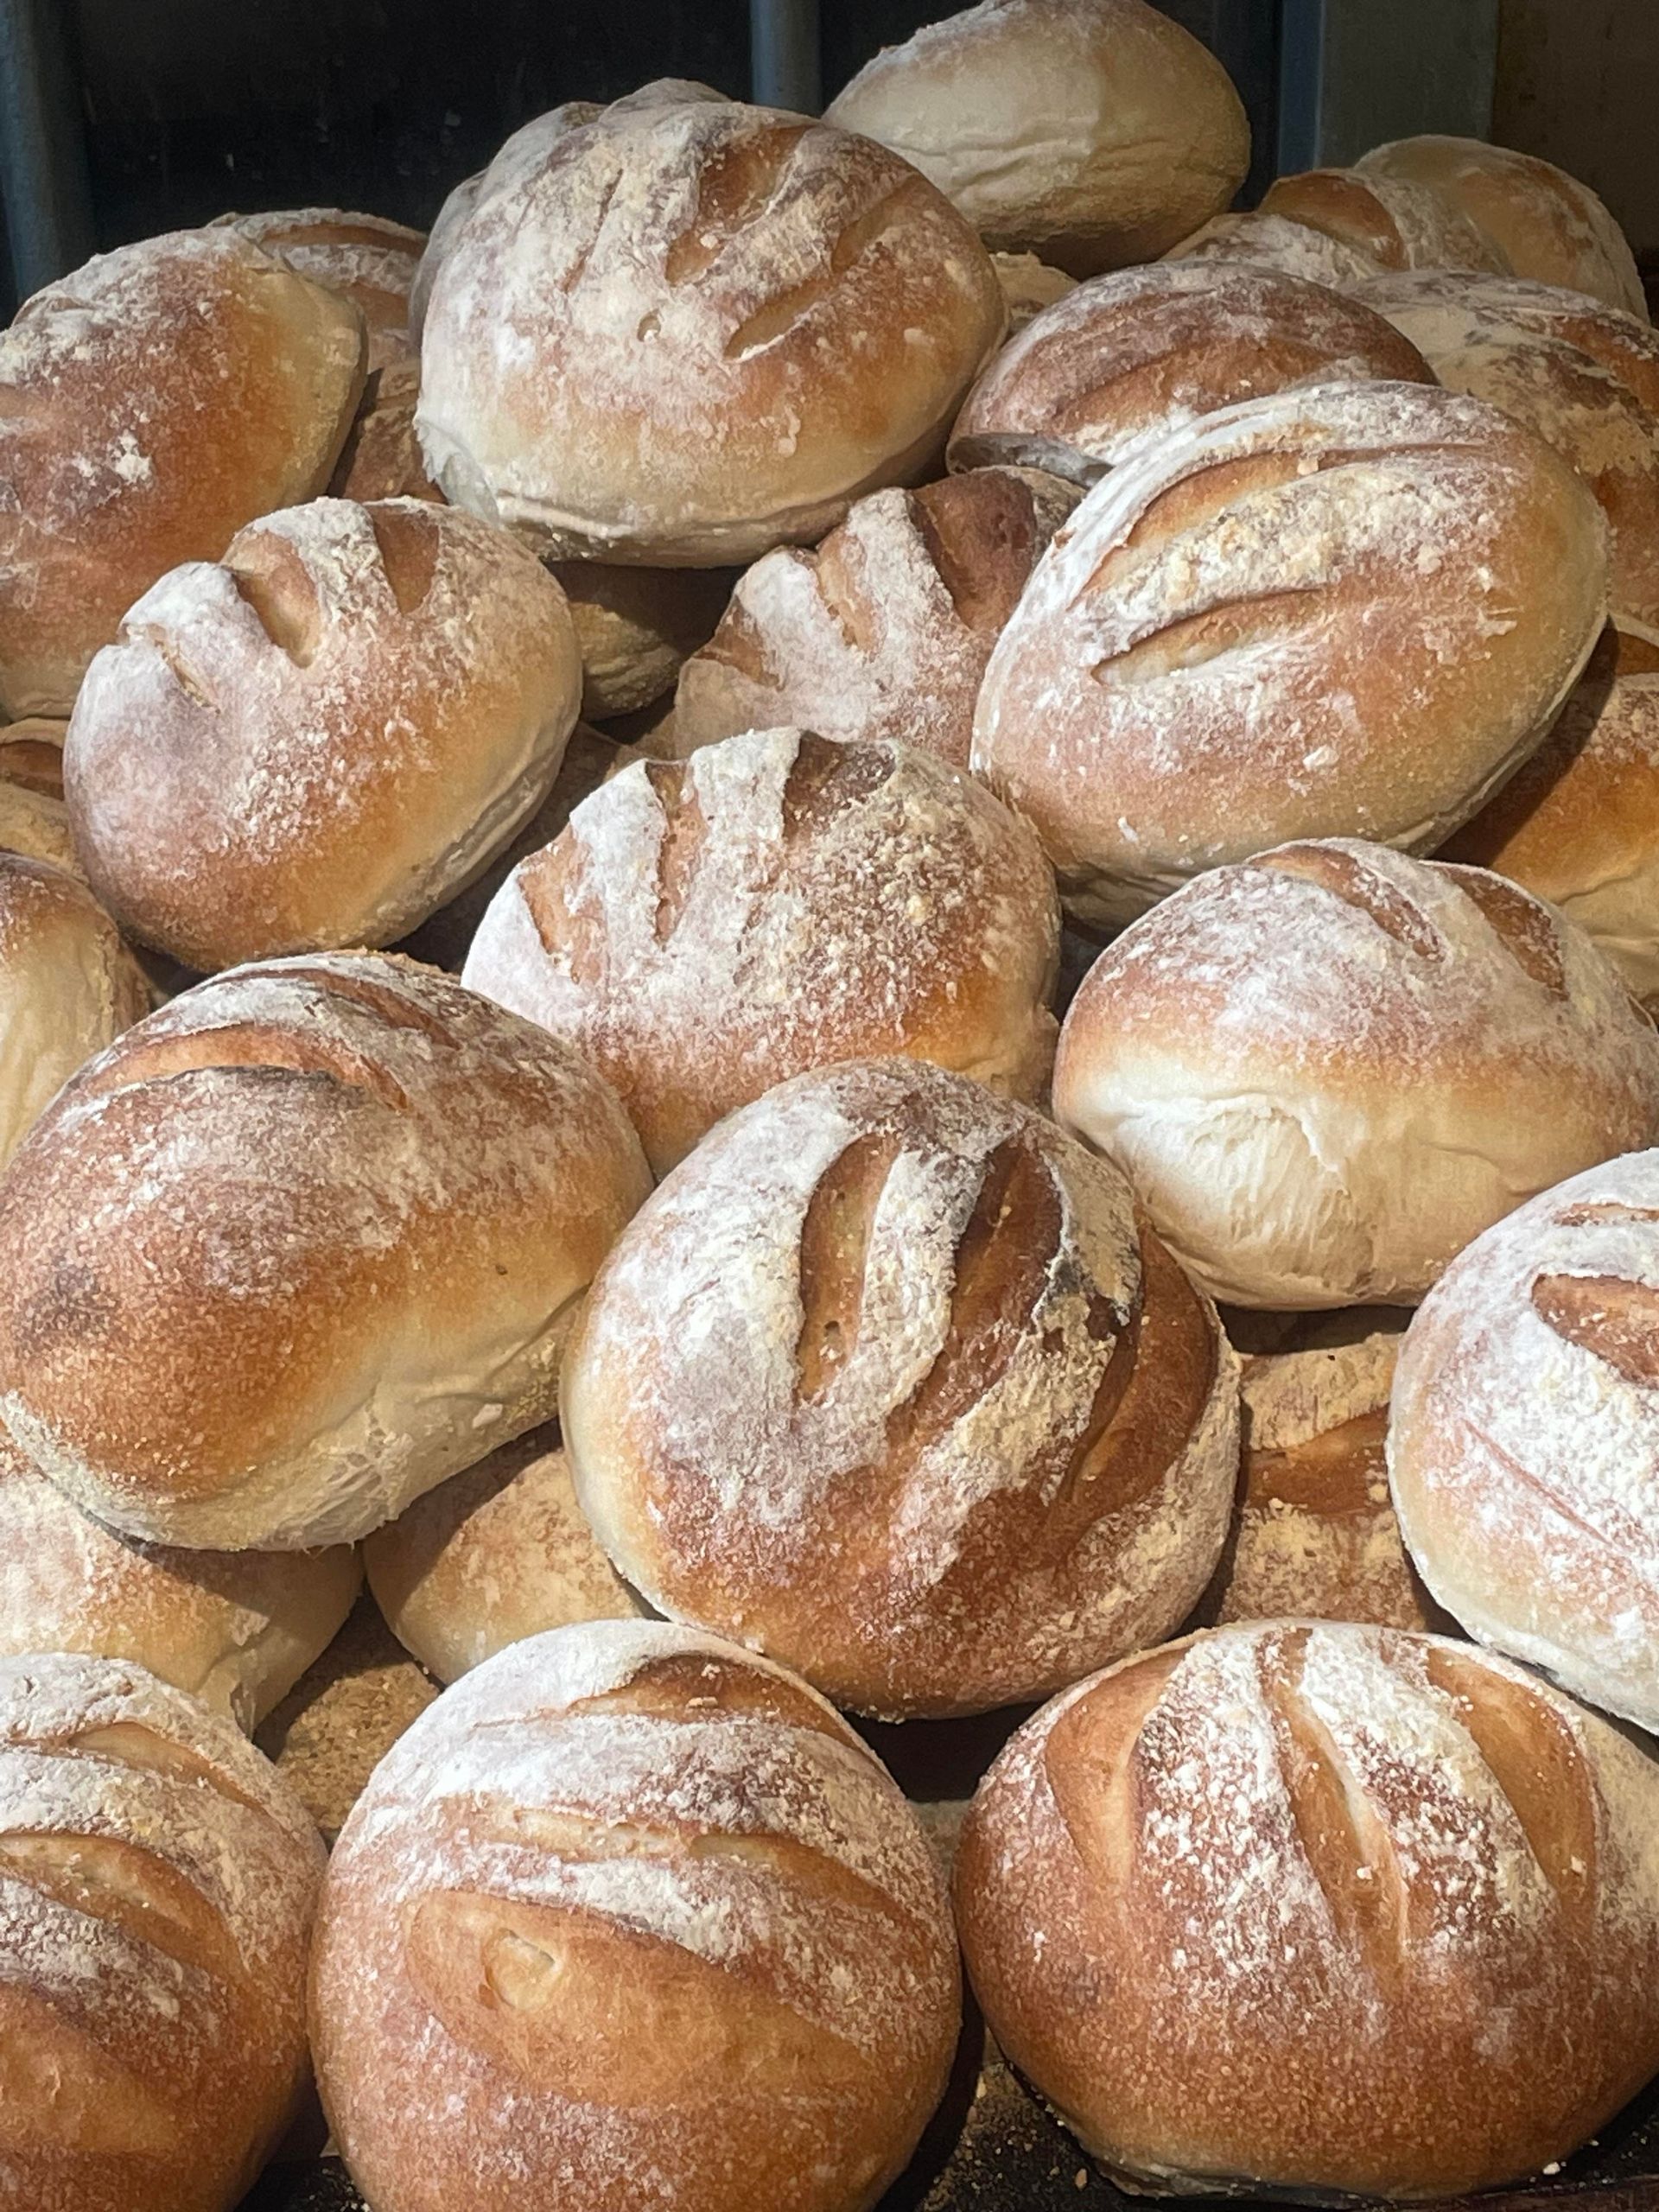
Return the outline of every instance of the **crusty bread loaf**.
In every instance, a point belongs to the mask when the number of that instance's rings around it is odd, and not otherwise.
[[[61,1093],[0,1181],[0,1415],[27,1456],[86,1510],[131,1535],[198,1549],[302,1548],[356,1538],[556,1408],[557,1363],[574,1306],[606,1248],[649,1187],[644,1161],[613,1094],[571,1051],[435,972],[388,957],[324,955],[233,971],[188,992],[136,1027]]]
[[[1261,201],[1261,213],[1300,223],[1360,252],[1386,270],[1469,270],[1507,274],[1510,264],[1500,248],[1452,201],[1423,183],[1354,168],[1326,168],[1278,178]]]
[[[1606,610],[1606,527],[1587,486],[1541,440],[1485,404],[1412,384],[1327,385],[1240,404],[1161,440],[1097,483],[1057,537],[992,654],[977,706],[974,768],[1039,830],[1071,912],[1094,926],[1122,925],[1190,875],[1296,836],[1359,836],[1417,851],[1435,846],[1537,747],[1596,642]]]
[[[182,561],[217,559],[243,524],[323,489],[353,419],[366,371],[363,317],[349,301],[295,274],[232,228],[172,233],[100,256],[26,302],[0,345],[0,704],[10,715],[68,712],[90,657],[114,637],[122,614],[158,577]]]
[[[827,119],[887,143],[935,181],[994,248],[1030,251],[1080,277],[1155,257],[1230,201],[1249,166],[1249,123],[1222,64],[1181,26],[1141,0],[985,0],[877,54],[829,106]]]
[[[324,1859],[315,1828],[273,1769],[225,1719],[137,1667],[107,1659],[40,1655],[0,1660],[0,2199],[29,2212],[232,2212],[295,2111],[308,2069],[305,2017],[306,1950]]]
[[[1084,285],[1037,317],[997,356],[970,392],[950,436],[950,466],[976,469],[997,462],[1043,469],[1085,487],[1141,447],[1221,408],[1274,391],[1343,380],[1433,381],[1420,354],[1382,316],[1329,289],[1265,268],[1172,261],[1120,272]]]
[[[1282,1624],[1236,1626],[1135,1658],[1058,1698],[1016,1735],[991,1769],[969,1812],[957,1864],[956,1908],[973,1985],[1000,2044],[1096,2156],[1140,2189],[1288,2190],[1424,2199],[1549,2171],[1595,2132],[1659,2067],[1659,1767],[1616,1730],[1520,1669],[1442,1639],[1364,1625]]]
[[[370,2202],[405,2212],[517,2212],[556,2202],[562,2212],[616,2212],[653,2197],[683,2212],[787,2206],[791,2212],[866,2212],[905,2164],[944,2088],[960,2023],[956,1947],[945,1904],[919,1824],[872,1752],[805,1685],[752,1656],[666,1624],[610,1622],[563,1629],[504,1650],[439,1699],[384,1759],[335,1848],[320,1916],[312,1981],[312,2031],[322,2098],[349,2170]]]
[[[10,784],[60,801],[62,797],[61,753],[67,719],[54,717],[27,717],[0,727],[0,777]]]
[[[124,617],[119,640],[96,657],[78,698],[64,752],[66,786],[79,852],[92,886],[133,935],[199,970],[313,948],[385,944],[401,938],[471,880],[536,810],[551,786],[581,698],[581,659],[563,594],[523,545],[476,517],[409,499],[363,505],[326,499],[267,518],[238,533],[219,564],[190,563],[161,580]]]
[[[615,1565],[661,1611],[753,1645],[796,1669],[841,1705],[889,1719],[976,1712],[1037,1697],[1179,1625],[1216,1567],[1230,1513],[1238,1450],[1237,1367],[1213,1313],[1139,1217],[1124,1179],[1035,1113],[936,1069],[891,1059],[829,1069],[781,1086],[721,1125],[643,1209],[600,1272],[569,1347],[562,1386],[564,1431],[580,1502]]]
[[[1246,264],[1344,290],[1378,273],[1382,266],[1372,256],[1344,239],[1283,215],[1260,210],[1219,214],[1171,249],[1167,257],[1175,263],[1192,261],[1202,265]]]
[[[655,86],[546,140],[537,158],[483,186],[439,264],[424,317],[419,429],[429,467],[448,498],[521,531],[550,556],[717,567],[753,557],[778,543],[815,541],[862,492],[924,472],[963,393],[1004,329],[1007,317],[994,268],[968,226],[925,177],[872,142],[792,115]]]
[[[1007,306],[1010,335],[1020,331],[1035,315],[1074,289],[1077,280],[1028,253],[993,253],[991,258]]]
[[[1653,1486],[1659,1440],[1655,1313],[1659,1308],[1659,1153],[1646,1151],[1605,1162],[1542,1194],[1479,1238],[1452,1264],[1413,1321],[1402,1350],[1389,1437],[1389,1478],[1403,1532],[1427,1583],[1464,1626],[1482,1641],[1546,1670],[1577,1695],[1659,1732],[1659,1503]]]
[[[562,562],[551,569],[566,594],[583,664],[582,715],[589,722],[601,722],[648,708],[671,690],[686,656],[704,645],[715,631],[738,577],[734,570],[655,569],[588,562]]]
[[[563,1037],[615,1085],[659,1174],[683,1156],[719,1118],[788,1077],[834,1061],[899,1052],[951,1067],[1018,1097],[1036,1097],[1046,1080],[1056,1025],[1048,1007],[1057,964],[1058,912],[1051,875],[1030,830],[969,778],[918,748],[877,742],[839,743],[789,728],[732,737],[681,762],[635,761],[582,804],[556,842],[515,869],[484,917],[463,973],[467,985]]]
[[[79,877],[84,876],[75,852],[62,789],[62,743],[67,724],[55,719],[29,718],[0,728],[0,849],[51,863]]]
[[[815,550],[777,549],[741,576],[713,639],[683,665],[676,694],[673,746],[678,754],[750,729],[795,725],[840,741],[861,738],[916,744],[965,770],[970,750],[975,703],[989,652],[1053,533],[1076,503],[1076,489],[1027,469],[982,468],[910,492],[887,488],[855,503],[845,521]]]
[[[1659,1135],[1659,1039],[1612,968],[1575,926],[1525,893],[1485,871],[1413,860],[1379,847],[1335,841],[1288,846],[1201,878],[1149,914],[1103,955],[1068,1011],[1053,1081],[1056,1116],[1123,1166],[1157,1230],[1211,1294],[1264,1308],[1316,1307],[1379,1300],[1414,1303],[1471,1238],[1536,1191]]]

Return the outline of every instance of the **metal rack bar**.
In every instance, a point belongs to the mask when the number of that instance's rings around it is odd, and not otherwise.
[[[69,43],[67,0],[0,0],[0,192],[13,279],[21,298],[79,264],[93,249],[94,234],[86,150]]]
[[[823,105],[818,0],[750,0],[752,94],[756,103],[816,116]]]

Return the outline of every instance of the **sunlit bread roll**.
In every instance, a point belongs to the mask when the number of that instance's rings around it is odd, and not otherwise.
[[[566,1047],[430,969],[367,954],[320,956],[233,971],[188,992],[137,1027],[61,1093],[0,1181],[0,1416],[25,1454],[86,1510],[130,1535],[197,1549],[300,1549],[359,1538],[432,1486],[554,1412],[557,1363],[574,1307],[604,1251],[649,1186],[638,1144],[611,1090]]]
[[[649,2194],[683,2212],[787,2206],[791,2212],[866,2212],[906,2163],[944,2088],[960,2020],[956,1942],[937,1873],[916,1818],[873,1754],[821,1699],[779,1668],[680,1627],[639,1621],[569,1627],[504,1650],[437,1700],[385,1757],[340,1837],[328,1872],[314,1959],[311,2015],[319,2086],[346,2166],[369,2201],[397,2212],[521,2212],[531,2202],[573,2212],[622,2212]]]
[[[991,257],[1007,305],[1010,335],[1022,329],[1036,315],[1073,289],[1077,280],[1028,253],[993,253]]]
[[[1039,831],[1071,912],[1093,927],[1122,925],[1191,875],[1299,836],[1359,836],[1411,850],[1430,849],[1473,812],[1540,742],[1595,644],[1607,608],[1607,528],[1587,485],[1543,442],[1490,406],[1414,384],[1328,385],[1243,403],[1162,439],[1097,483],[1056,537],[991,655],[976,711],[973,767]]]
[[[1159,1234],[1210,1294],[1243,1306],[1281,1309],[1416,1300],[1465,1243],[1522,1200],[1583,1167],[1653,1140],[1659,1128],[1659,1039],[1613,969],[1576,926],[1514,886],[1484,871],[1414,860],[1374,845],[1332,841],[1289,846],[1202,877],[1146,917],[1103,954],[1068,1011],[1053,1081],[1056,1116],[1123,1166]]]
[[[643,1209],[600,1272],[569,1344],[562,1385],[563,1431],[581,1504],[618,1569],[661,1611],[766,1651],[845,1707],[890,1719],[969,1713],[1039,1697],[1181,1624],[1216,1567],[1230,1514],[1238,1451],[1237,1366],[1213,1313],[1143,1224],[1123,1177],[1035,1113],[939,1070],[893,1059],[830,1069],[781,1086],[721,1125]]]
[[[725,569],[655,569],[588,562],[560,562],[551,570],[566,595],[583,665],[582,717],[597,723],[646,709],[671,691],[686,656],[706,645],[724,614],[737,575]]]
[[[652,89],[550,139],[540,161],[480,194],[439,265],[425,315],[418,426],[429,467],[448,499],[518,529],[550,557],[721,567],[784,543],[816,541],[861,493],[925,471],[965,391],[1004,331],[1007,311],[990,259],[967,225],[926,179],[874,143],[804,118],[702,96],[658,100]]]
[[[950,435],[950,467],[974,470],[997,462],[1046,470],[1084,487],[1142,447],[1223,407],[1282,390],[1344,380],[1433,381],[1416,349],[1381,315],[1325,287],[1264,268],[1173,261],[1122,271],[1083,285],[1038,316],[994,360],[970,392]]]
[[[1057,1026],[1049,1007],[1058,958],[1058,912],[1052,877],[1031,831],[968,776],[917,748],[882,742],[836,743],[796,729],[772,729],[732,738],[677,762],[635,761],[581,804],[556,842],[518,867],[485,914],[463,972],[467,986],[560,1035],[615,1085],[658,1174],[683,1157],[716,1121],[786,1077],[831,1062],[895,1053],[936,1062],[1015,1096],[1034,1099],[1046,1082]]]
[[[1260,213],[1299,223],[1363,254],[1386,270],[1431,269],[1508,273],[1508,257],[1456,204],[1425,184],[1354,168],[1326,168],[1281,177],[1270,185],[1261,203]]]
[[[1058,1698],[1015,1736],[990,1770],[969,1814],[956,1866],[956,1908],[972,1983],[998,2043],[1096,2156],[1135,2186],[1183,2192],[1245,2187],[1420,2199],[1469,2191],[1548,2170],[1593,2134],[1659,2068],[1659,1765],[1618,1732],[1524,1671],[1443,1639],[1370,1626],[1285,1623],[1232,1627],[1133,1659]]]
[[[10,716],[68,712],[88,660],[114,637],[124,612],[160,576],[183,561],[218,559],[243,524],[323,490],[353,420],[365,375],[366,339],[362,316],[349,301],[296,275],[232,229],[175,232],[102,255],[25,302],[0,344],[0,704]]]
[[[537,810],[553,783],[582,694],[581,658],[563,591],[522,544],[477,517],[410,499],[363,505],[326,499],[267,518],[238,534],[219,564],[192,563],[166,576],[132,608],[84,682],[65,744],[65,783],[78,849],[91,883],[131,934],[200,971],[293,951],[392,943],[463,887]]]
[[[307,1948],[324,1860],[315,1828],[271,1766],[225,1719],[128,1662],[60,1654],[0,1659],[0,2199],[31,2212],[232,2212],[295,2113],[308,2069],[305,2018]]]
[[[909,492],[892,488],[868,495],[816,550],[777,549],[742,575],[715,634],[679,671],[672,741],[680,754],[746,730],[792,724],[840,741],[862,738],[916,744],[965,770],[970,748],[975,703],[989,652],[1055,530],[1076,504],[1076,488],[1030,471],[986,467]]]
[[[1229,203],[1249,166],[1249,126],[1241,101],[1222,64],[1180,25],[1139,0],[987,0],[879,53],[829,106],[826,119],[883,142],[934,180],[994,248],[1031,252],[1078,277],[1154,257]]]
[[[1246,264],[1343,290],[1378,273],[1382,265],[1370,254],[1337,237],[1284,216],[1262,211],[1221,213],[1171,249],[1167,259],[1179,264],[1189,261],[1204,267]]]

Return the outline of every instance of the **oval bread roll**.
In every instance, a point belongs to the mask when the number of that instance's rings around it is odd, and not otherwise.
[[[565,594],[583,664],[582,717],[598,722],[646,709],[671,690],[683,660],[713,636],[738,577],[734,571],[632,568],[591,562],[561,562],[551,571]]]
[[[1337,236],[1290,218],[1264,210],[1220,213],[1170,250],[1167,258],[1177,264],[1190,261],[1203,266],[1241,264],[1269,270],[1343,290],[1378,274],[1382,265],[1371,254]]]
[[[1425,184],[1353,168],[1327,168],[1277,178],[1261,201],[1261,213],[1300,223],[1360,252],[1386,270],[1450,270],[1507,273],[1510,264],[1500,248],[1454,203]]]

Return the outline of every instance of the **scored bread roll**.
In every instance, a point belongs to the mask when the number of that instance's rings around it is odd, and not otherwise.
[[[1154,257],[1229,202],[1249,167],[1250,136],[1244,109],[1224,67],[1189,31],[1140,0],[986,0],[879,53],[829,105],[826,119],[889,145],[940,186],[993,248],[1031,251],[1077,277]]]
[[[985,467],[910,492],[887,488],[855,504],[844,522],[815,550],[777,549],[744,574],[712,639],[682,667],[676,692],[673,747],[679,754],[747,730],[793,725],[838,740],[869,739],[916,744],[964,770],[969,761],[976,698],[991,648],[1053,533],[1076,503],[1075,489],[1030,471]]]
[[[125,616],[118,641],[97,656],[79,696],[64,749],[66,788],[79,854],[93,887],[135,937],[200,971],[286,952],[393,942],[465,886],[535,811],[551,787],[581,696],[581,658],[563,592],[522,545],[476,517],[409,499],[363,505],[327,499],[265,518],[238,533],[219,564],[190,563],[161,580]]]
[[[573,1052],[431,969],[367,955],[323,955],[236,970],[185,993],[93,1062],[54,1102],[0,1183],[0,1414],[27,1457],[85,1509],[130,1535],[194,1548],[298,1550],[361,1537],[428,1489],[554,1413],[558,1360],[575,1305],[604,1250],[650,1185],[637,1141],[609,1088]]]
[[[1097,483],[1054,540],[992,653],[976,709],[973,767],[1040,836],[1073,917],[1096,928],[1124,924],[1191,875],[1295,837],[1355,835],[1419,851],[1441,842],[1540,743],[1601,632],[1607,602],[1606,526],[1589,488],[1542,440],[1484,404],[1412,384],[1326,385],[1239,404],[1162,439]]]
[[[617,1088],[658,1174],[685,1155],[717,1119],[788,1077],[833,1061],[898,1053],[939,1063],[1019,1097],[1036,1097],[1047,1078],[1056,1025],[1049,1007],[1058,962],[1058,913],[1051,875],[1030,830],[972,779],[915,747],[878,742],[837,743],[797,729],[770,729],[734,737],[677,762],[635,761],[582,802],[556,842],[519,865],[490,906],[463,970],[467,985],[564,1038]]]
[[[1173,248],[1166,257],[1174,264],[1192,262],[1202,267],[1241,264],[1268,269],[1342,290],[1377,274],[1382,265],[1370,254],[1338,237],[1285,216],[1262,211],[1220,213]]]
[[[1616,1730],[1522,1670],[1448,1641],[1366,1624],[1240,1624],[1135,1658],[1058,1697],[1017,1733],[991,1768],[968,1815],[955,1871],[957,1918],[972,1983],[997,2042],[1096,2158],[1139,2191],[1297,2190],[1412,2199],[1459,2194],[1548,2170],[1591,2137],[1659,2067],[1658,1766]]]
[[[324,1861],[317,1834],[286,1784],[229,1722],[133,1665],[102,1658],[40,1654],[0,1660],[0,2198],[31,2212],[232,2212],[296,2110],[308,2071],[305,2006],[307,1948]]]
[[[957,1952],[948,1910],[920,1825],[874,1756],[821,1699],[779,1668],[680,1627],[635,1620],[571,1626],[515,1645],[470,1674],[423,1714],[382,1762],[335,1847],[319,1918],[310,2005],[319,2088],[348,2169],[369,2201],[405,2212],[509,2212],[534,2202],[571,2212],[613,2212],[649,2193],[683,2212],[729,2212],[738,2202],[807,2212],[866,2212],[904,2165],[944,2089],[960,2024]]]
[[[1261,213],[1300,223],[1360,252],[1386,270],[1470,270],[1507,274],[1508,257],[1456,205],[1425,184],[1353,168],[1326,168],[1278,178],[1261,201]]]
[[[1659,1129],[1659,1039],[1615,971],[1576,926],[1516,887],[1483,870],[1414,860],[1380,847],[1332,841],[1292,845],[1201,877],[1154,911],[1102,955],[1068,1011],[1053,1081],[1056,1116],[1123,1166],[1159,1234],[1210,1294],[1243,1306],[1279,1309],[1416,1300],[1466,1243],[1525,1198],[1595,1161],[1651,1141]]]
[[[1083,285],[1038,317],[997,355],[969,394],[952,432],[947,454],[951,467],[975,469],[999,462],[1045,470],[1084,487],[1146,444],[1224,407],[1276,391],[1341,380],[1433,381],[1418,351],[1379,315],[1328,289],[1268,269],[1174,261],[1120,272]]]
[[[889,1719],[975,1712],[1036,1697],[1179,1625],[1216,1567],[1230,1511],[1238,1448],[1237,1366],[1212,1311],[1141,1221],[1124,1179],[1035,1113],[934,1068],[894,1060],[831,1068],[781,1086],[722,1124],[640,1211],[598,1274],[567,1351],[561,1415],[580,1503],[614,1564],[661,1611],[767,1651],[842,1705]]]
[[[1010,335],[1019,333],[1034,315],[1073,289],[1077,280],[1028,253],[993,253],[991,258],[1007,310]]]
[[[1395,1505],[1414,1559],[1434,1594],[1477,1638],[1547,1672],[1580,1697],[1659,1732],[1659,1510],[1652,1478],[1659,1451],[1659,1154],[1649,1149],[1596,1166],[1536,1198],[1480,1237],[1452,1264],[1411,1323],[1401,1354],[1387,1448]]]
[[[586,562],[551,563],[551,572],[565,593],[583,665],[582,717],[588,721],[603,721],[645,709],[671,691],[685,657],[705,645],[720,622],[737,578],[735,572],[721,569],[650,569]]]
[[[101,255],[25,302],[0,340],[0,561],[10,582],[0,604],[0,704],[10,716],[68,712],[89,659],[115,636],[122,615],[157,578],[182,561],[218,559],[237,530],[257,516],[315,495],[326,486],[364,387],[366,342],[362,316],[349,301],[295,274],[232,229],[175,232]]]

